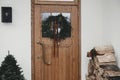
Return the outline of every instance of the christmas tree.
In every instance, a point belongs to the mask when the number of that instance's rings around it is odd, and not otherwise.
[[[17,61],[15,59],[13,55],[9,54],[5,57],[5,58],[1,65],[0,70],[0,80],[25,80],[25,79],[22,73],[23,71],[21,70],[21,66],[20,68],[18,64],[17,66]]]

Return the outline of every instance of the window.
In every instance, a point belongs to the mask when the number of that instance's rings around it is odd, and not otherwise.
[[[35,0],[35,4],[56,4],[54,5],[58,4],[62,4],[71,5],[76,5],[77,4],[78,5],[79,0]]]
[[[39,0],[42,1],[75,1],[73,0]]]
[[[71,27],[70,13],[42,13],[42,37],[51,38],[52,39],[56,37],[57,38],[60,40],[63,39],[70,37],[71,37],[71,29],[72,25]]]

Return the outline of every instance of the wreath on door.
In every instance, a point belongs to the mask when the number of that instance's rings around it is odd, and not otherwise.
[[[61,14],[60,14],[56,16],[54,16],[52,15],[47,18],[46,19],[42,21],[42,37],[44,37],[54,39],[54,35],[53,28],[54,30],[53,25],[55,21],[56,21],[56,22],[58,25],[58,34],[56,35],[59,40],[62,40],[68,38],[66,37],[71,37],[71,22],[67,19],[69,18],[65,17]]]

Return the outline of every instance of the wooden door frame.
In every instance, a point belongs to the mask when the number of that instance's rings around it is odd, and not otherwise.
[[[35,14],[34,13],[35,5],[46,5],[47,3],[42,2],[44,3],[40,3],[36,4],[35,1],[36,0],[31,0],[31,80],[35,80],[35,69],[34,65],[35,61],[35,54],[34,56],[35,50],[35,45],[34,47],[35,42],[35,38],[34,34],[35,36],[34,32],[35,34],[34,30],[35,31],[34,27],[35,23],[34,20],[35,16],[34,18]],[[58,3],[58,5],[65,5],[77,6],[78,8],[78,15],[79,13],[78,18],[79,16],[78,20],[79,32],[78,36],[79,34],[79,39],[78,37],[79,41],[79,80],[81,80],[81,0],[78,0],[78,3],[76,4],[77,3],[73,4],[75,3],[66,4],[62,2],[61,4]],[[51,3],[48,5],[54,5],[57,3],[55,2]]]

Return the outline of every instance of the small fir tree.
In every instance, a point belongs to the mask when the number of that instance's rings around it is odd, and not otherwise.
[[[1,65],[0,70],[0,80],[25,80],[25,79],[22,73],[23,71],[21,70],[21,66],[20,68],[18,64],[17,66],[17,61],[15,59],[13,55],[9,54],[5,57],[5,58]]]

